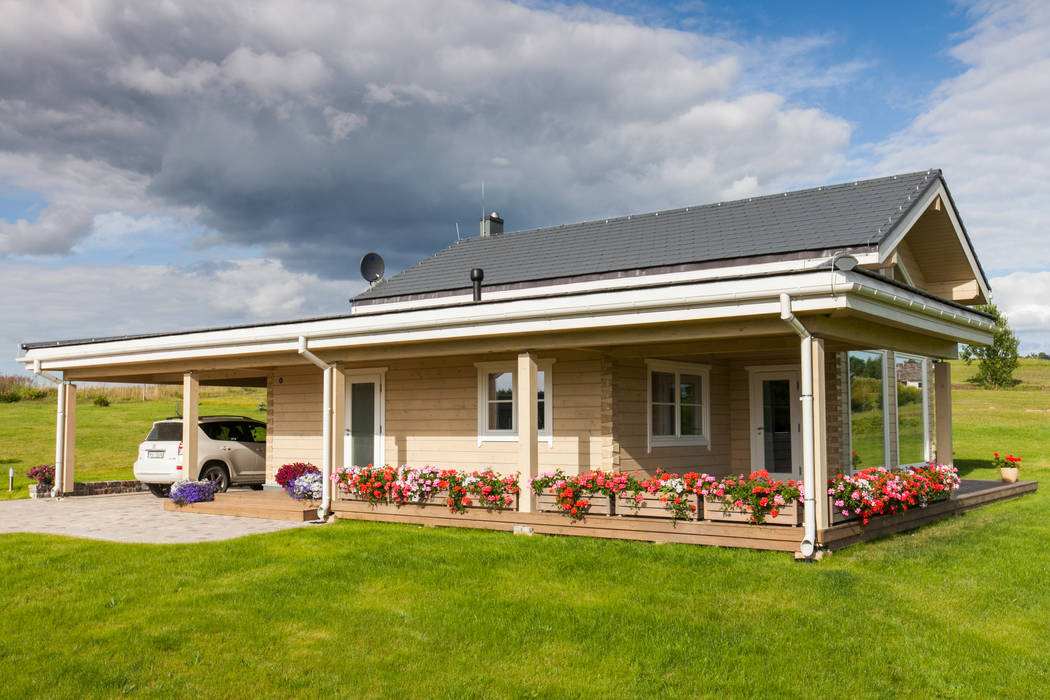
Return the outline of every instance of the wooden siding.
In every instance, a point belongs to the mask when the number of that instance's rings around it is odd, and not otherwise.
[[[430,466],[470,470],[490,468],[504,474],[518,471],[518,442],[488,441],[478,445],[477,369],[474,362],[506,361],[512,367],[517,359],[514,355],[475,355],[386,362],[385,431],[385,463],[395,465]],[[594,353],[568,351],[539,355],[540,360],[554,358],[550,387],[554,432],[552,444],[542,439],[539,448],[539,467],[541,471],[559,468],[571,473],[602,466],[612,456],[611,437],[602,437],[601,357]],[[321,371],[311,367],[277,372],[268,381],[268,481],[280,465],[294,460],[321,463]],[[376,367],[376,363],[358,366],[349,364],[340,368],[348,370]],[[335,440],[342,440],[343,426],[335,426]]]
[[[645,360],[637,358],[617,358],[613,367],[613,435],[619,450],[619,469],[626,472],[653,475],[658,468],[671,472],[699,471],[714,474],[725,474],[730,472],[730,370],[728,361],[719,359],[688,357],[679,360],[710,365],[710,404],[706,409],[710,411],[711,445],[707,446],[654,447],[648,452],[648,402],[646,393],[647,381]]]

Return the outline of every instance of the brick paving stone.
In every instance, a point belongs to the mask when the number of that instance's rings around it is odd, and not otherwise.
[[[149,493],[69,497],[54,499],[26,499],[0,502],[0,533],[26,532],[63,535],[120,542],[157,543],[186,543],[224,540],[254,534],[260,534],[300,527],[316,526],[318,523],[281,521],[264,519],[165,511],[162,500]]]

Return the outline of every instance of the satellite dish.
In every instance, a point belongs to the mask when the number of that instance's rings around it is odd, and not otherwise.
[[[364,255],[360,264],[360,272],[362,277],[371,284],[373,284],[382,278],[385,271],[385,264],[381,256],[378,253],[370,252]]]

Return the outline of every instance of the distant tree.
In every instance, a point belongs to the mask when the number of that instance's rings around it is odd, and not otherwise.
[[[1013,373],[1019,365],[1018,352],[1019,341],[1008,324],[1006,316],[1000,313],[995,305],[990,304],[975,307],[979,310],[994,315],[996,319],[996,326],[991,345],[985,346],[965,345],[961,355],[967,365],[978,362],[978,371],[971,381],[988,388],[1001,388],[1019,383],[1013,377]]]

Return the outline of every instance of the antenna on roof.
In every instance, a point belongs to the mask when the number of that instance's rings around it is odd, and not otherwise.
[[[485,183],[482,179],[481,186],[481,217],[485,219],[486,213],[485,188]]]
[[[461,240],[460,232],[458,223],[457,221],[455,225],[456,227],[457,242],[460,242]]]

